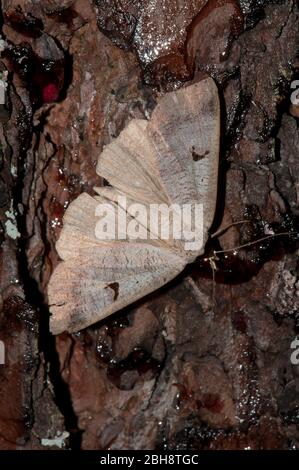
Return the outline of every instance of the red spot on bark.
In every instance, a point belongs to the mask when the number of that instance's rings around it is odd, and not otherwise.
[[[220,399],[220,397],[218,394],[210,393],[205,393],[201,401],[203,406],[213,413],[220,413],[223,408],[224,404],[223,403]]]
[[[49,103],[57,100],[59,93],[58,87],[53,83],[50,83],[44,87],[42,92],[43,100],[45,103]]]

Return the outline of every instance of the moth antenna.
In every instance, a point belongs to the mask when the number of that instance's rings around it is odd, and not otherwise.
[[[216,303],[216,283],[215,274],[217,269],[216,262],[215,262],[217,258],[216,257],[210,260],[210,265],[212,269],[212,301],[213,311],[215,311]]]
[[[216,262],[218,259],[217,254],[227,253],[235,251],[246,247],[251,246],[271,238],[281,236],[288,236],[298,233],[296,232],[283,232],[275,234],[269,235],[259,239],[252,242],[249,242],[238,247],[231,248],[226,250],[213,250],[214,255],[205,259],[209,262],[212,272],[212,278],[213,282],[212,295],[213,310],[215,309],[216,303],[216,282],[215,278],[216,272],[218,268]],[[212,237],[216,236],[232,226],[243,223],[247,223],[250,221],[241,221],[232,224],[224,229],[220,231],[215,233]]]
[[[218,230],[209,237],[211,238],[216,238],[225,232],[232,227],[238,225],[249,223],[251,221],[245,220],[241,220],[243,221],[238,221],[230,224],[225,227]]]
[[[280,233],[274,234],[266,236],[257,240],[241,245],[240,246],[224,250],[214,250],[214,255],[232,252],[235,251],[240,250],[240,249],[255,245],[261,242],[275,237],[282,236],[289,236],[295,234],[296,236],[297,232],[282,232]]]

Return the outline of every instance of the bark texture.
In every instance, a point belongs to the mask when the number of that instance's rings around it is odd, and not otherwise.
[[[291,103],[291,83],[298,78],[298,7],[296,1],[239,0],[194,0],[187,2],[168,0],[2,0],[2,38],[5,42],[1,56],[0,70],[8,70],[6,104],[0,106],[1,134],[0,221],[1,260],[0,271],[0,339],[5,346],[5,364],[0,366],[0,449],[80,448],[85,449],[280,449],[299,448],[299,367],[289,360],[298,328],[299,298],[297,236],[279,237],[218,255],[214,283],[210,261],[200,259],[171,284],[137,304],[78,334],[54,337],[49,334],[46,286],[58,259],[54,248],[66,206],[83,191],[92,192],[93,186],[101,184],[94,170],[100,151],[134,117],[149,117],[159,94],[208,75],[218,84],[222,107],[222,135],[219,198],[214,229],[244,220],[207,245],[206,258],[216,249],[225,250],[247,244],[274,232],[298,233],[299,169],[298,105]]]

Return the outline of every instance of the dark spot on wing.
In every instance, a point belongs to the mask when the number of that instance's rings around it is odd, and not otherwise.
[[[207,151],[202,155],[198,154],[195,150],[195,149],[194,145],[191,150],[191,152],[193,160],[194,161],[196,162],[204,158],[211,152]]]
[[[119,295],[119,283],[117,282],[113,282],[115,283],[111,283],[106,286],[105,289],[109,288],[113,290],[114,292],[114,299],[112,300],[116,301]]]

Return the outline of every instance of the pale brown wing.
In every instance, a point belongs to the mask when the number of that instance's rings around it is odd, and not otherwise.
[[[208,231],[213,221],[217,195],[220,128],[220,108],[217,88],[212,79],[208,78],[198,83],[165,95],[157,105],[149,121],[133,120],[123,132],[110,144],[105,148],[99,158],[97,169],[98,174],[108,180],[112,187],[126,195],[130,200],[147,204],[161,203],[172,204],[203,204],[204,214],[204,233],[203,248],[196,255],[202,252],[208,235]],[[178,247],[178,243],[169,239],[169,246]]]
[[[111,220],[115,220],[115,239],[124,242],[129,240],[126,228],[133,219],[129,212],[125,211],[122,207],[115,203],[116,196],[106,193],[113,188],[99,188],[99,194],[103,189],[103,195],[93,197],[86,193],[79,195],[69,206],[64,214],[63,223],[63,228],[56,244],[56,249],[61,259],[65,260],[77,257],[82,249],[111,244],[114,240],[103,240],[96,235],[96,230],[99,219],[97,216],[97,208],[101,205],[105,204],[107,216]],[[155,246],[167,247],[167,244],[159,240],[151,239],[151,235],[148,231],[147,240],[137,239],[133,243],[141,243],[145,241],[149,244]],[[121,212],[126,221],[126,226],[118,225],[118,212]]]
[[[64,216],[64,226],[56,249],[64,261],[58,266],[51,278],[48,291],[51,314],[51,327],[54,334],[64,330],[77,331],[107,316],[160,287],[178,274],[190,259],[182,248],[182,243],[171,240],[165,243],[160,240],[132,241],[100,241],[95,233],[97,205],[107,200],[114,204],[118,194],[127,196],[130,202],[142,203],[148,207],[152,204],[192,204],[197,202],[204,204],[204,239],[213,220],[217,189],[219,133],[219,105],[216,85],[210,79],[166,95],[157,106],[150,121],[133,120],[117,139],[107,146],[99,158],[98,173],[109,181],[113,188],[100,191],[101,196],[92,197],[84,194],[71,203]],[[128,220],[133,217],[129,210],[126,215]]]
[[[114,188],[127,196],[131,200],[142,203],[169,203],[168,197],[163,188],[163,185],[159,173],[152,143],[150,141],[146,132],[148,121],[140,119],[133,119],[117,138],[106,146],[99,157],[97,168],[97,173],[108,181]]]
[[[75,332],[101,320],[159,288],[178,275],[185,268],[186,260],[166,250],[141,243],[116,242],[109,245],[96,245],[82,249],[77,257],[71,258],[59,264],[52,275],[48,288],[48,295],[51,314],[50,326],[52,334],[58,334],[64,331]]]
[[[166,94],[158,104],[155,109],[146,130],[155,146],[155,154],[160,176],[169,199],[180,204],[187,204],[194,201],[203,204],[204,214],[204,233],[206,238],[214,218],[217,196],[220,131],[220,107],[217,87],[212,79],[208,78],[195,84],[171,93]]]

